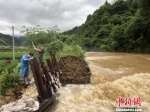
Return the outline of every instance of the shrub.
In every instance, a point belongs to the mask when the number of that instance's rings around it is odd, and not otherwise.
[[[9,66],[7,68],[6,66],[6,70],[9,72],[7,73],[11,73],[13,71],[13,67],[14,68],[17,66],[18,62],[18,60],[11,60],[11,62]]]
[[[110,51],[110,46],[106,45],[101,45],[100,48],[101,51]]]
[[[0,74],[5,68],[5,66],[6,64],[4,60],[0,60]]]
[[[73,45],[71,46],[65,46],[61,53],[62,53],[62,56],[72,55],[78,57],[82,59],[85,57],[85,51],[78,45]]]
[[[16,65],[16,68],[13,69],[13,72],[9,73],[8,72],[6,69],[5,73],[4,71],[0,77],[0,94],[3,95],[5,94],[5,90],[7,89],[15,86],[18,85],[19,81],[19,74],[18,76],[19,68],[19,63],[17,67]]]
[[[5,61],[4,60],[0,60],[0,67],[5,67]]]
[[[47,52],[52,53],[54,53],[58,51],[62,51],[62,50],[64,46],[63,42],[59,40],[57,40],[52,42],[48,45],[47,46]]]

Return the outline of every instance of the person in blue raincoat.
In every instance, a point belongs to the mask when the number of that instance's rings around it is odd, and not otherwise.
[[[30,54],[24,54],[21,59],[20,65],[20,69],[19,74],[21,77],[24,77],[24,80],[26,85],[29,84],[27,80],[28,80],[29,70],[29,63],[30,61],[33,57],[33,53],[28,53]]]

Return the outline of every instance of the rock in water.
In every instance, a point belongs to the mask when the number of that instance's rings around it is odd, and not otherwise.
[[[60,69],[62,72],[59,77],[60,83],[65,84],[81,84],[90,83],[90,81],[91,73],[89,67],[85,61],[84,59],[81,59],[77,57],[73,56],[68,56],[60,58],[59,62],[58,62]]]

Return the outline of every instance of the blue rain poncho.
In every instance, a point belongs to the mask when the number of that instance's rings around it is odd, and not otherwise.
[[[22,78],[22,76],[27,77],[28,77],[29,73],[29,63],[30,59],[26,53],[25,55],[23,55],[21,59],[20,68],[19,74]]]

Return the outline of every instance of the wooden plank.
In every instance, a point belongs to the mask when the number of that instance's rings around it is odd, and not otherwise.
[[[46,99],[40,104],[40,108],[35,112],[45,112],[46,109],[51,106],[51,105],[56,99],[56,98],[53,94],[49,99]]]

